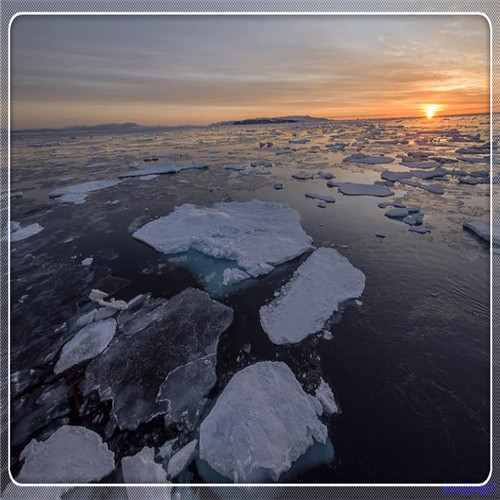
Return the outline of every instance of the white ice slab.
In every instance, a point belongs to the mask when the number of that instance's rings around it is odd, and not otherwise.
[[[269,273],[274,267],[300,255],[311,247],[312,240],[301,227],[298,213],[284,204],[254,200],[249,202],[240,202],[218,203],[210,207],[199,207],[188,203],[176,208],[171,214],[152,221],[133,233],[133,237],[148,244],[157,250],[166,254],[174,254],[195,250],[210,257],[228,260],[228,267],[233,269],[235,261],[239,268],[253,277]]]
[[[213,408],[200,427],[200,458],[219,474],[234,482],[262,482],[277,481],[283,473],[289,470],[294,462],[316,443],[325,443],[327,439],[327,429],[319,419],[314,398],[306,394],[288,366],[282,362],[260,362],[249,366],[234,375],[227,385]]]
[[[16,480],[22,483],[86,483],[99,480],[111,473],[115,466],[114,455],[98,434],[83,427],[65,425],[61,427],[45,441],[32,440],[24,449],[21,454],[24,464]]]
[[[341,303],[349,299],[353,299],[362,295],[365,283],[365,277],[363,273],[352,265],[347,258],[343,256],[334,249],[328,248],[319,248],[298,268],[289,282],[283,286],[278,295],[274,300],[260,309],[260,318],[262,327],[273,343],[278,344],[298,343],[309,335],[320,331],[324,326],[327,320],[338,310]]]

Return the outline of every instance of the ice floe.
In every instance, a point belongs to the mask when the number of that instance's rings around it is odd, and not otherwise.
[[[394,160],[394,158],[388,156],[382,155],[368,155],[361,153],[356,153],[342,159],[345,162],[354,163],[371,164],[375,165],[380,164],[392,163]]]
[[[291,468],[295,462],[317,443],[327,443],[327,427],[318,419],[318,409],[311,396],[306,394],[288,366],[282,362],[260,362],[249,366],[236,373],[229,382],[200,427],[200,458],[219,474],[230,481],[247,483],[276,481]]]
[[[320,331],[328,319],[338,310],[341,303],[361,296],[365,283],[365,277],[363,273],[352,265],[347,258],[343,256],[334,249],[328,248],[319,248],[310,255],[304,263],[300,265],[289,282],[284,285],[275,299],[260,309],[260,318],[262,327],[274,344],[298,343],[309,335]]]
[[[65,186],[52,191],[48,194],[50,198],[55,198],[59,201],[65,203],[81,204],[85,203],[88,194],[93,192],[112,187],[120,183],[121,181],[117,179],[111,179],[109,180],[103,180],[91,181],[73,185]]]
[[[214,363],[204,364],[203,359],[216,353],[219,337],[231,324],[233,317],[232,309],[210,298],[207,293],[196,289],[187,289],[168,300],[156,299],[154,315],[134,334],[127,334],[127,323],[121,326],[125,335],[118,335],[107,349],[90,363],[87,368],[82,388],[84,395],[97,389],[101,398],[113,401],[113,412],[120,429],[136,429],[142,422],[146,422],[158,415],[168,414],[170,420],[175,419],[182,407],[190,415],[197,415],[201,402],[211,388],[210,382],[214,380],[213,375],[206,372],[214,369]],[[151,314],[149,303],[145,302],[133,315],[128,310],[120,313],[137,324],[142,316]],[[190,367],[199,369],[199,373],[204,372],[204,377],[193,379],[186,364],[198,361]],[[173,388],[169,383],[169,375],[177,385]],[[195,402],[189,395],[197,393],[198,398]],[[185,393],[186,383],[190,384],[190,393]],[[161,398],[156,400],[162,385]],[[194,407],[188,407],[192,401]]]
[[[173,174],[185,171],[192,170],[203,170],[208,169],[208,165],[184,164],[156,164],[143,168],[129,171],[118,176],[120,178],[138,177],[142,177],[154,175]]]
[[[297,257],[311,248],[312,239],[303,231],[298,213],[284,204],[255,200],[247,202],[229,202],[217,203],[211,207],[199,207],[188,203],[176,208],[171,214],[152,221],[133,233],[133,237],[146,243],[162,253],[175,254],[194,250],[215,259],[223,259],[228,261],[228,268],[238,267],[253,278],[270,272],[276,266]]]
[[[463,225],[464,229],[466,229],[472,232],[485,241],[490,242],[492,235],[493,239],[493,244],[500,247],[500,224],[493,223],[490,231],[490,224],[489,220],[471,219],[464,222]]]
[[[98,434],[83,427],[65,425],[61,427],[45,441],[32,440],[24,449],[21,454],[24,464],[16,480],[22,483],[86,483],[99,480],[111,473],[115,466],[114,455]]]
[[[167,471],[169,479],[173,479],[180,475],[190,464],[194,460],[198,443],[198,440],[195,439],[187,444],[173,455],[168,462]]]
[[[321,404],[324,412],[327,415],[332,415],[338,413],[339,409],[337,404],[332,390],[328,384],[321,378],[320,384],[317,389],[315,395]]]
[[[33,223],[23,227],[18,223],[13,221],[11,223],[11,227],[10,242],[16,242],[24,240],[41,232],[45,228],[37,223]]]
[[[135,455],[124,457],[121,462],[121,466],[124,484],[144,484],[167,483],[167,476],[165,471],[162,466],[154,461],[154,449],[146,447]]]
[[[358,196],[369,196],[386,197],[394,195],[393,191],[386,186],[378,184],[363,184],[357,183],[346,182],[338,184],[338,191],[345,195]]]
[[[112,318],[89,324],[85,326],[69,341],[63,347],[60,356],[54,368],[54,372],[58,374],[83,361],[93,358],[102,352],[109,344],[115,335],[116,329],[116,320]]]
[[[305,195],[306,198],[315,199],[325,203],[335,203],[335,200],[336,201],[334,197],[329,195],[318,193],[307,192]]]

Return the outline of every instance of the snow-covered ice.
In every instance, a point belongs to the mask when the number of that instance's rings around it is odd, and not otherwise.
[[[347,258],[331,248],[319,248],[310,255],[304,263],[300,265],[289,282],[282,287],[278,296],[271,302],[260,308],[260,318],[262,327],[274,344],[298,343],[309,335],[320,331],[328,319],[338,310],[341,303],[361,296],[365,283],[365,277],[363,273],[352,265]]]
[[[75,365],[85,360],[92,359],[103,351],[109,344],[115,335],[116,327],[116,320],[112,318],[89,324],[81,329],[74,337],[63,346],[60,356],[54,368],[54,372],[58,374]]]
[[[394,161],[394,158],[388,156],[382,155],[368,155],[361,153],[356,153],[344,158],[343,161],[353,163],[371,164],[373,165],[391,163]]]
[[[318,419],[318,408],[312,396],[306,394],[288,366],[282,362],[260,362],[249,366],[236,373],[228,383],[209,414],[202,423],[200,429],[200,458],[219,474],[236,483],[240,482],[244,483],[278,481],[281,475],[289,470],[293,464],[316,443],[325,443],[327,439],[327,427]]]
[[[121,181],[117,179],[112,179],[108,180],[103,180],[91,181],[78,184],[61,187],[49,193],[49,197],[54,198],[61,202],[77,204],[81,204],[85,202],[88,194],[93,192],[112,187],[120,183]]]
[[[303,231],[298,213],[284,204],[255,200],[247,202],[229,202],[217,203],[211,207],[200,207],[190,204],[185,204],[176,208],[171,214],[152,221],[133,233],[133,237],[148,244],[162,253],[173,254],[194,250],[211,257],[235,262],[239,268],[254,277],[269,273],[274,267],[298,256],[311,248],[312,239]],[[230,261],[228,267],[236,267]]]
[[[32,440],[22,451],[21,456],[24,460],[24,464],[16,480],[22,483],[86,483],[99,480],[106,476],[113,471],[115,466],[114,455],[98,434],[83,427],[65,425],[61,427],[45,441]]]

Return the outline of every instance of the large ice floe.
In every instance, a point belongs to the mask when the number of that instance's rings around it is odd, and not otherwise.
[[[219,268],[218,281],[227,283],[244,280],[251,277],[257,277],[271,272],[275,267],[300,255],[311,248],[312,240],[304,231],[300,223],[299,214],[285,204],[256,200],[246,202],[227,202],[217,203],[210,207],[201,207],[190,204],[185,204],[178,207],[170,214],[150,222],[133,233],[133,237],[146,243],[164,254],[177,254],[191,251],[186,263],[189,267],[196,258],[192,252],[223,261]],[[209,263],[205,263],[204,273],[208,276],[214,272]],[[232,269],[231,273],[224,276],[225,269]]]
[[[116,320],[111,318],[96,322],[90,323],[85,326],[68,342],[63,347],[59,358],[54,368],[54,372],[58,374],[75,365],[85,360],[92,359],[103,351],[109,344],[115,335],[116,327]]]
[[[363,273],[352,265],[347,258],[331,248],[319,248],[310,255],[304,263],[300,265],[289,282],[283,286],[274,300],[260,308],[260,319],[262,327],[273,343],[278,344],[298,343],[309,335],[320,331],[328,319],[337,311],[342,302],[361,296],[365,285],[365,277]]]
[[[169,174],[173,174],[189,170],[204,170],[208,168],[208,165],[185,164],[175,164],[170,163],[166,164],[162,164],[154,165],[139,169],[129,171],[125,173],[119,175],[119,178],[140,177],[155,175]]]
[[[469,219],[463,223],[463,228],[468,230],[474,233],[480,238],[485,241],[490,242],[492,237],[493,241],[493,245],[500,246],[500,224],[494,223],[490,226],[490,220],[473,219]]]
[[[86,182],[78,184],[61,187],[49,193],[49,198],[55,198],[60,202],[66,203],[81,204],[85,203],[88,194],[93,192],[112,187],[120,183],[121,181],[117,179],[112,179],[108,180],[99,180]]]
[[[121,332],[103,353],[92,361],[87,368],[82,390],[85,395],[96,389],[102,400],[112,399],[112,410],[120,429],[133,429],[159,415],[165,415],[166,423],[178,422],[182,418],[183,423],[196,422],[208,394],[215,383],[215,356],[220,335],[229,327],[233,318],[232,309],[210,298],[208,294],[200,290],[189,288],[169,300],[158,299],[152,303],[146,301],[140,309],[134,313],[123,311],[118,319]]]
[[[35,235],[39,233],[44,229],[41,225],[37,223],[33,223],[23,227],[18,223],[13,221],[11,223],[11,231],[10,238],[11,242],[16,242],[21,241]]]
[[[282,362],[259,362],[245,368],[234,375],[201,425],[200,433],[198,469],[202,475],[210,476],[208,468],[227,480],[237,483],[271,482],[279,480],[282,475],[290,471],[294,463],[316,444],[326,445],[328,438],[327,427],[318,419],[323,410],[318,400],[310,395],[306,394],[288,366]]]
[[[98,434],[83,427],[65,425],[61,427],[45,441],[32,440],[24,449],[21,454],[24,464],[16,480],[22,483],[86,483],[99,480],[111,473],[115,466],[114,455]]]

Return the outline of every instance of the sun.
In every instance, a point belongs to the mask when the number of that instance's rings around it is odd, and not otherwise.
[[[425,104],[423,107],[427,119],[432,119],[435,115],[442,107],[441,105],[437,104]]]

